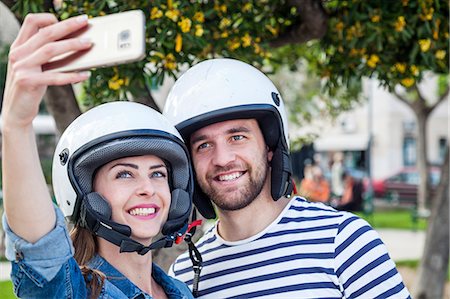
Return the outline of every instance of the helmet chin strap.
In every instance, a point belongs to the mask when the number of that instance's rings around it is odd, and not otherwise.
[[[82,225],[86,227],[96,235],[116,245],[120,248],[120,252],[136,252],[141,255],[144,255],[154,249],[173,246],[172,245],[178,235],[177,233],[164,236],[147,246],[144,245],[130,238],[131,234],[131,230],[129,226],[123,225],[110,220],[106,219],[107,215],[103,215],[97,211],[100,208],[98,206],[94,207],[90,204],[91,200],[83,200],[83,206],[82,206],[80,218],[83,219]],[[90,193],[85,197],[99,196],[97,193]],[[180,231],[184,231],[188,228],[186,223],[186,229]]]

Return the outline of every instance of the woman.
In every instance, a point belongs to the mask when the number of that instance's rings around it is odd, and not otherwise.
[[[59,208],[53,205],[40,165],[32,123],[47,86],[75,83],[89,78],[87,73],[50,73],[42,70],[42,65],[61,53],[89,48],[91,43],[74,39],[58,41],[63,37],[85,26],[88,18],[82,16],[59,22],[51,14],[36,14],[27,16],[17,38],[11,47],[2,114],[3,183],[5,216],[3,221],[7,236],[7,256],[12,262],[12,279],[15,293],[22,298],[192,298],[189,289],[182,283],[169,277],[152,262],[151,249],[172,245],[175,238],[185,233],[191,208],[192,180],[187,151],[177,131],[160,114],[148,107],[136,103],[124,102],[108,103],[92,109],[78,117],[62,135],[56,149],[53,164],[53,188]],[[63,217],[75,223],[70,240]]]

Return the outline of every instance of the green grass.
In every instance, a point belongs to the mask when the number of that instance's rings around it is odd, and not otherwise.
[[[1,281],[0,284],[0,298],[5,299],[7,299],[18,298],[14,295],[13,290],[12,281]]]
[[[425,230],[427,226],[427,220],[420,218],[414,223],[412,215],[413,215],[412,210],[406,209],[393,209],[391,210],[376,210],[370,215],[366,215],[363,213],[354,213],[356,214],[370,223],[375,229],[380,228],[405,229],[411,230],[415,229],[420,230]]]
[[[419,266],[420,261],[418,260],[404,260],[400,261],[397,261],[395,262],[397,267],[401,266],[402,267],[406,267],[414,269],[417,269]]]
[[[420,262],[419,260],[404,260],[402,261],[397,261],[395,262],[397,267],[406,267],[414,269],[418,269]],[[450,261],[449,264],[447,272],[447,281],[450,281]]]

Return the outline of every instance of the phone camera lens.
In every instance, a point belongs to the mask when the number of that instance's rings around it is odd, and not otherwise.
[[[128,40],[130,35],[130,31],[128,30],[123,30],[125,31],[120,32],[119,36],[119,40],[124,41]]]
[[[130,34],[131,36],[130,30],[124,30],[119,33],[118,44],[119,49],[125,49],[130,47],[131,46],[130,39]]]

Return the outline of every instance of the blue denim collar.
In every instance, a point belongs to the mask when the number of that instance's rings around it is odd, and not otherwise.
[[[96,254],[89,263],[89,267],[100,271],[107,277],[105,278],[121,291],[129,298],[147,298],[150,296],[142,291],[120,272],[103,258]],[[169,298],[184,298],[183,294],[174,282],[172,278],[167,275],[160,267],[153,263],[152,266],[152,276],[158,284],[162,287]]]

